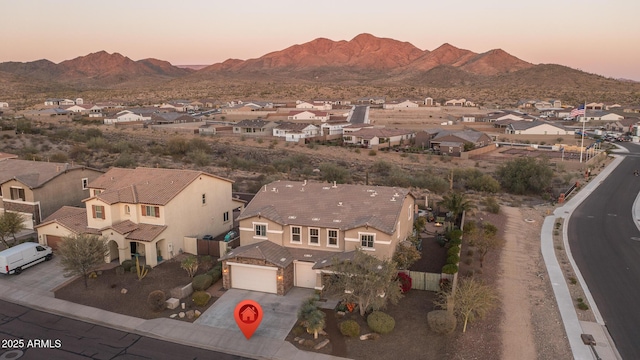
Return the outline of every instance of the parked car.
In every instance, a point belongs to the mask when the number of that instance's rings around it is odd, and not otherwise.
[[[52,250],[49,246],[41,245],[37,243],[27,242],[15,246],[0,252],[0,273],[9,274],[20,274],[22,270],[29,267],[44,261],[49,261],[52,257]]]

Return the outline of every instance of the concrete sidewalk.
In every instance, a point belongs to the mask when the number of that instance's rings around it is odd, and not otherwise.
[[[623,157],[616,157],[609,165],[561,207],[557,208],[552,215],[545,218],[541,232],[541,249],[543,257],[569,342],[575,359],[586,360],[598,359],[607,360],[617,360],[621,359],[607,330],[593,298],[571,254],[568,239],[568,223],[572,213],[622,161]],[[557,218],[564,218],[563,235],[563,243],[569,260],[594,314],[597,322],[587,322],[579,321],[568,286],[555,254],[553,239],[554,224]],[[597,343],[594,347],[595,352],[588,346],[584,344],[581,338],[581,334],[591,334]]]
[[[254,336],[248,341],[240,332],[232,332],[221,329],[164,318],[150,320],[146,320],[110,312],[54,298],[45,292],[38,290],[27,290],[22,286],[0,279],[0,299],[39,310],[87,322],[175,343],[257,359],[337,360],[342,358],[300,350],[288,342],[281,340],[260,336]]]

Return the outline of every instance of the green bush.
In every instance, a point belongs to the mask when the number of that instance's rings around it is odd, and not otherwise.
[[[368,154],[370,156],[376,156],[377,154],[376,150],[370,150]]]
[[[447,254],[449,256],[456,255],[457,257],[460,251],[460,247],[458,246],[453,246],[448,249]]]
[[[125,272],[125,270],[123,266],[120,265],[115,268],[115,271],[117,275],[123,275]]]
[[[484,200],[484,204],[486,208],[487,211],[494,214],[498,214],[500,211],[500,206],[494,197],[489,197]]]
[[[147,302],[150,307],[153,311],[158,312],[164,310],[166,306],[166,296],[164,292],[160,290],[156,290],[151,292],[148,296]]]
[[[451,255],[447,257],[446,262],[446,263],[451,264],[458,264],[460,260],[458,255],[457,254],[455,255]]]
[[[208,271],[207,272],[206,274],[210,275],[212,278],[213,283],[215,283],[222,278],[222,265],[221,263],[217,263],[213,268]]]
[[[442,271],[443,273],[448,274],[454,274],[458,272],[458,266],[455,264],[447,264],[443,266]]]
[[[124,269],[126,271],[130,271],[131,268],[134,267],[135,263],[133,260],[124,260],[121,265]]]
[[[586,303],[582,302],[577,305],[578,309],[582,310],[586,310],[585,311],[589,309],[589,307]]]
[[[382,334],[388,334],[394,329],[395,325],[395,320],[389,315],[383,312],[377,311],[373,311],[367,318],[367,324],[371,330],[377,333]]]
[[[358,337],[360,334],[360,327],[358,323],[356,321],[352,320],[347,320],[345,321],[340,323],[339,326],[341,334],[345,336],[352,337]]]
[[[192,298],[193,301],[195,305],[201,307],[206,305],[209,301],[211,297],[212,296],[208,293],[204,291],[197,291],[193,293]]]
[[[130,268],[129,271],[130,273],[137,274],[137,270],[136,266],[134,266]]]
[[[205,274],[200,274],[202,275],[197,275],[193,278],[192,285],[194,291],[203,291],[210,287],[211,286],[213,282],[213,278],[211,275]]]

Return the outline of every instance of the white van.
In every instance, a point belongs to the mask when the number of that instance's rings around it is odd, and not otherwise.
[[[23,269],[44,261],[49,261],[52,257],[52,250],[50,247],[36,243],[29,242],[23,243],[2,251],[0,251],[0,273],[9,274],[20,274]]]

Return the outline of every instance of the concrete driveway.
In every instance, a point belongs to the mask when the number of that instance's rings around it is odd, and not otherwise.
[[[0,282],[8,282],[21,287],[27,287],[31,290],[42,292],[44,295],[54,297],[52,290],[67,281],[71,280],[71,278],[65,278],[63,274],[63,270],[60,264],[60,258],[54,255],[51,261],[45,261],[25,269],[21,274],[13,275],[0,274]]]
[[[221,297],[194,322],[201,325],[219,328],[234,332],[241,333],[235,321],[233,312],[237,304],[243,300],[250,299],[259,303],[264,312],[263,318],[259,327],[254,334],[260,336],[281,340],[284,340],[297,321],[297,313],[303,301],[314,295],[314,290],[294,287],[284,296],[277,295],[238,289],[230,289]]]

